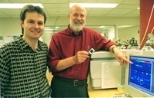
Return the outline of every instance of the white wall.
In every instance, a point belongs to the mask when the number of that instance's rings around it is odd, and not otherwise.
[[[139,26],[132,26],[134,27],[120,28],[118,29],[118,33],[119,39],[131,39],[133,36],[139,43]]]
[[[5,36],[9,36],[20,35],[21,33],[20,21],[19,18],[0,18],[0,35]]]

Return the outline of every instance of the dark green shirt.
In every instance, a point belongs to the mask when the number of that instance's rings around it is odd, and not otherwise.
[[[7,44],[0,48],[0,82],[1,96],[9,97],[13,98],[12,97],[18,98],[17,97],[41,97],[48,97],[49,95],[49,87],[46,76],[47,64],[47,60],[48,48],[46,44],[40,41],[39,41],[37,50],[35,51],[33,51],[31,47],[21,38],[19,38],[19,39],[13,42]]]

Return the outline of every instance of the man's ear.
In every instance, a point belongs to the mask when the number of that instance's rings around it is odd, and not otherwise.
[[[23,27],[24,21],[21,20],[20,23],[21,27]]]

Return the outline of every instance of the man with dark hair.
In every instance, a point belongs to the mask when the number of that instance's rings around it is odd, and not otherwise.
[[[85,27],[86,19],[86,9],[78,5],[74,5],[74,6],[70,8],[69,15],[70,24],[69,25],[66,29],[59,32],[52,36],[52,37],[49,48],[49,56],[48,65],[53,74],[53,76],[51,84],[52,91],[51,96],[53,98],[63,98],[61,97],[68,98],[85,98],[89,97],[87,87],[88,87],[87,82],[87,78],[89,70],[89,66],[90,58],[89,53],[90,53],[96,50],[101,50],[112,51],[115,55],[116,59],[118,60],[121,65],[128,63],[131,63],[122,52],[117,48],[115,43],[107,39],[102,36],[97,32],[89,28]]]
[[[1,93],[1,97],[14,98],[31,98],[29,97],[34,98],[42,97],[40,98],[49,97],[50,90],[49,89],[49,85],[46,76],[47,64],[47,60],[48,48],[46,43],[40,41],[39,39],[43,33],[44,29],[44,25],[46,21],[46,15],[45,13],[40,7],[31,5],[26,5],[21,11],[20,16],[22,31],[22,37],[20,37],[15,41],[6,44],[0,48],[0,77]]]

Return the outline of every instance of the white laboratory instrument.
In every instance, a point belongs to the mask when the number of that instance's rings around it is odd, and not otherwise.
[[[96,52],[91,55],[90,68],[90,76],[91,84],[93,89],[102,89],[117,88],[119,84],[123,84],[122,83],[121,77],[122,78],[124,79],[122,73],[124,73],[122,69],[124,69],[115,58],[114,54],[110,52],[104,51],[98,51]]]

